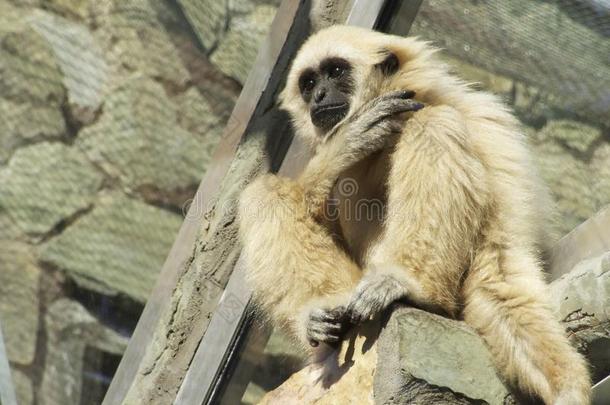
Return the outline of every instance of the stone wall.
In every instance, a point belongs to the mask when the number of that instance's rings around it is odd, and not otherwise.
[[[192,197],[208,163],[279,2],[275,0],[178,1],[174,0],[0,0],[0,318],[20,404],[88,404],[100,401],[179,228],[185,203]]]

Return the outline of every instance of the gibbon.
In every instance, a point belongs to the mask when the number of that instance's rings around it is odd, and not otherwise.
[[[393,36],[348,26],[332,26],[311,36],[297,53],[280,98],[282,107],[290,113],[297,135],[307,140],[316,153],[297,180],[269,174],[258,177],[244,190],[239,203],[240,235],[247,267],[247,279],[258,304],[276,325],[288,329],[303,345],[334,344],[342,339],[347,327],[376,316],[396,300],[407,300],[416,306],[463,320],[478,332],[488,346],[500,375],[521,392],[541,398],[547,404],[585,404],[590,402],[590,380],[585,360],[571,347],[563,329],[549,309],[539,250],[545,241],[547,193],[537,177],[519,123],[494,95],[474,90],[451,73],[435,56],[436,49],[418,39]]]

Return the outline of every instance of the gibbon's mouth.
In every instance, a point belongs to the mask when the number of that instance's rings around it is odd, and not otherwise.
[[[311,113],[311,118],[312,122],[315,126],[324,130],[329,130],[346,116],[349,109],[348,103],[343,103],[339,104],[327,105],[314,109]]]

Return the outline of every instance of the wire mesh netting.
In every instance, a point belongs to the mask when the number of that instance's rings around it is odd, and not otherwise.
[[[470,0],[430,0],[423,2],[410,34],[430,41],[444,49],[444,58],[457,74],[481,88],[499,94],[515,111],[531,141],[542,175],[551,188],[558,205],[560,234],[565,234],[610,202],[610,2],[603,0],[571,0],[549,1],[518,0],[508,2],[497,0],[482,1]]]
[[[269,28],[280,1],[108,0],[0,0],[0,319],[19,404],[95,404],[102,399],[183,219],[183,211],[188,207],[223,130],[261,42]]]
[[[93,404],[101,401],[183,218],[183,212],[197,186],[227,120],[277,8],[278,0],[0,0],[0,322],[19,404]],[[504,0],[424,0],[411,32],[444,48],[444,59],[464,78],[500,95],[514,109],[530,139],[542,173],[553,192],[560,214],[560,231],[565,234],[610,202],[610,0]],[[302,364],[302,359],[281,335],[253,329],[225,402],[254,403]]]

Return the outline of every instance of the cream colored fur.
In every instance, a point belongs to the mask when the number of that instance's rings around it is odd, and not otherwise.
[[[281,97],[283,107],[291,113],[297,134],[310,142],[317,154],[297,181],[272,175],[261,176],[244,191],[240,204],[241,237],[248,266],[248,280],[260,305],[273,321],[290,329],[306,346],[305,327],[308,312],[315,307],[332,307],[345,304],[364,272],[387,272],[402,280],[412,301],[424,307],[437,308],[453,317],[462,318],[476,330],[488,345],[500,374],[522,391],[540,396],[547,404],[588,404],[590,387],[586,362],[570,345],[560,325],[549,312],[538,247],[545,242],[548,200],[545,189],[539,181],[518,122],[494,95],[474,90],[457,78],[434,56],[436,50],[418,39],[392,36],[351,27],[333,26],[312,36],[297,54]],[[394,147],[355,163],[333,158],[338,144],[324,138],[310,122],[308,107],[302,100],[296,83],[301,70],[315,65],[328,56],[341,56],[353,64],[357,91],[350,109],[351,113],[373,98],[390,91],[404,89],[417,91],[416,99],[428,107],[411,115]],[[387,211],[385,220],[363,221],[343,210],[338,221],[325,221],[320,213],[325,200],[331,196],[339,200],[341,208],[348,199],[379,199]],[[400,71],[388,78],[381,77],[372,67],[382,59],[382,49],[396,53],[400,62]],[[357,193],[344,197],[336,186],[348,178],[357,183]]]

